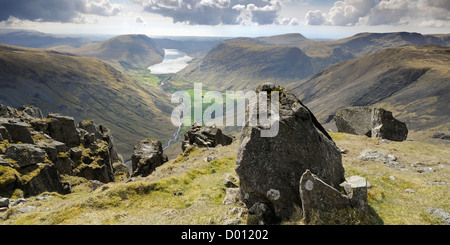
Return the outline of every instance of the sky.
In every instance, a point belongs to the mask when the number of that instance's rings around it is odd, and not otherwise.
[[[392,32],[403,31],[429,34],[450,33],[450,0],[344,0],[340,1],[330,0],[0,0],[0,28],[27,29],[56,34],[146,34],[150,36],[213,36],[230,37],[245,36],[249,37],[274,35],[288,33],[300,33],[309,38],[327,38],[334,39],[346,37],[362,32]]]

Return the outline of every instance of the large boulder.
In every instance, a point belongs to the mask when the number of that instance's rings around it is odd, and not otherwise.
[[[131,157],[132,163],[132,177],[139,176],[145,177],[151,174],[155,169],[163,164],[168,161],[167,156],[163,153],[162,142],[149,139],[145,139],[147,140],[142,140],[139,144],[135,146],[134,151]]]
[[[375,138],[379,137],[385,139],[396,141],[403,141],[407,139],[408,131],[406,124],[394,118],[391,112],[381,108],[359,107],[348,107],[338,111],[334,118],[338,132],[360,135],[365,135],[369,137]]]
[[[249,209],[254,205],[265,204],[274,215],[270,220],[290,219],[294,215],[300,214],[302,205],[299,193],[299,184],[302,174],[308,169],[332,187],[339,188],[339,184],[345,181],[340,150],[307,107],[291,92],[281,87],[270,84],[262,84],[256,90],[257,96],[262,91],[267,91],[268,95],[273,91],[279,91],[279,118],[274,117],[278,122],[279,127],[278,134],[273,137],[261,137],[261,131],[266,128],[262,126],[249,126],[251,102],[247,108],[247,115],[240,140],[235,170],[240,180],[240,187],[244,202]],[[267,96],[269,105],[273,96]]]
[[[220,129],[214,126],[201,126],[194,124],[189,128],[185,134],[185,139],[182,144],[182,149],[183,151],[188,147],[192,145],[196,145],[199,147],[215,147],[219,145],[225,146],[231,144],[233,140],[233,138],[227,135],[222,133]]]
[[[408,131],[407,127],[405,123],[398,120],[393,117],[392,112],[388,111],[381,108],[375,108],[373,111],[371,121],[371,129],[372,127],[371,134],[372,138],[376,138],[379,137],[383,139],[386,139],[394,141],[403,141],[407,139]]]

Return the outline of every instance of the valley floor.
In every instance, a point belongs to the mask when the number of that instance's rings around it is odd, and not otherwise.
[[[221,204],[225,197],[227,187],[223,183],[225,174],[235,174],[234,169],[238,145],[237,140],[232,145],[210,149],[195,148],[161,166],[151,175],[145,178],[138,178],[131,182],[121,181],[102,185],[93,191],[89,182],[74,178],[69,180],[72,184],[73,193],[64,196],[52,193],[40,194],[42,200],[31,198],[21,204],[14,206],[0,214],[0,224],[108,224],[139,225],[143,224],[162,225],[198,225],[247,224],[247,215],[243,206],[236,204]],[[337,133],[330,133],[338,146],[346,151],[343,155],[343,162],[347,177],[353,175],[365,177],[372,186],[368,191],[369,205],[377,217],[375,224],[396,225],[420,225],[443,224],[443,221],[429,212],[430,208],[450,211],[450,149],[447,144],[434,144],[415,141],[387,142],[360,136]],[[396,169],[377,161],[360,161],[357,156],[366,148],[397,156],[399,162],[404,168]],[[284,224],[303,224],[302,220],[295,220]],[[357,220],[351,224],[360,224]]]

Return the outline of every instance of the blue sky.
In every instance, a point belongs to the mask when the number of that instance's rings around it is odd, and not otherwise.
[[[50,33],[61,34],[126,34],[137,33],[157,36],[263,36],[297,32],[311,38],[341,38],[361,32],[393,32],[400,31],[419,32],[424,34],[439,33],[450,33],[450,0],[344,0],[340,1],[324,0],[132,0],[0,0],[0,28],[29,29]]]

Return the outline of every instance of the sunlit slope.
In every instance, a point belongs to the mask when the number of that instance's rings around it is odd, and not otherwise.
[[[345,61],[324,70],[298,83],[292,84],[292,89],[313,112],[321,122],[328,122],[339,109],[349,106],[377,105],[393,111],[395,116],[401,120],[406,122],[409,128],[415,130],[441,129],[449,131],[450,122],[450,48],[439,46],[426,46],[414,47],[413,46],[388,49],[356,59]]]

